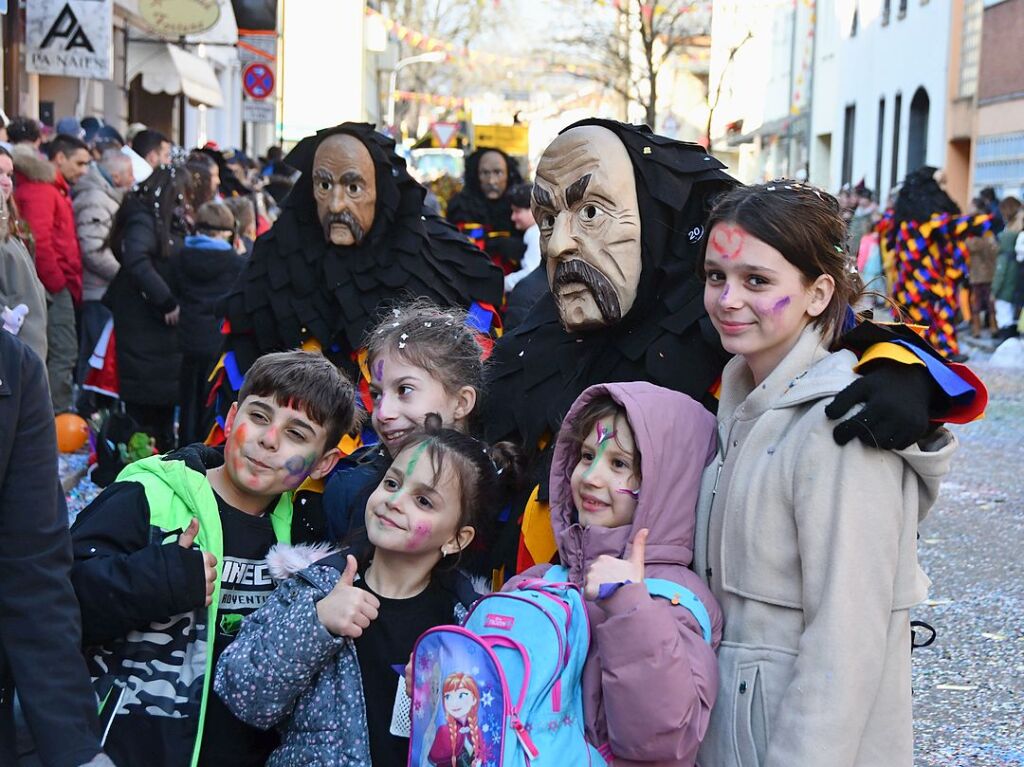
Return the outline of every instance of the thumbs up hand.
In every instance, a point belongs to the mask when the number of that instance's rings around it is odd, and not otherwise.
[[[216,570],[217,558],[213,553],[203,551],[203,555],[206,589],[205,601],[204,606],[210,606],[217,581],[217,574]],[[197,518],[193,518],[190,524],[178,537],[177,544],[183,548],[188,549],[192,548],[199,531],[199,522]]]
[[[357,571],[357,561],[351,553],[347,558],[346,568],[341,577],[330,593],[316,604],[317,616],[322,625],[334,635],[355,638],[361,636],[363,632],[378,615],[379,601],[374,595],[353,585]]]
[[[598,557],[588,568],[585,578],[584,594],[587,599],[595,601],[598,597],[601,584],[615,584],[627,581],[635,583],[642,582],[645,576],[645,552],[646,542],[649,532],[645,527],[639,531],[634,538],[630,555],[628,559],[621,559],[605,555]]]

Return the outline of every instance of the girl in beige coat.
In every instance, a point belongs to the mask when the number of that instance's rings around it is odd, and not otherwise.
[[[924,444],[901,451],[869,448],[857,440],[838,447],[824,409],[833,396],[854,380],[852,352],[831,352],[860,290],[844,254],[845,226],[834,197],[796,182],[781,181],[732,191],[714,208],[701,267],[706,278],[705,305],[726,349],[737,355],[725,368],[718,416],[720,437],[718,464],[706,478],[698,516],[695,563],[724,609],[725,628],[719,652],[720,692],[697,762],[705,767],[810,767],[814,765],[911,767],[913,759],[909,608],[926,596],[928,582],[916,559],[916,527],[933,503],[956,443],[943,429]]]

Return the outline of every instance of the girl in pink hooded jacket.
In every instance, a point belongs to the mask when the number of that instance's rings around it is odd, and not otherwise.
[[[591,630],[591,644],[582,678],[587,737],[618,767],[635,764],[692,767],[708,723],[718,683],[715,651],[722,632],[721,612],[709,590],[691,570],[696,506],[702,472],[716,454],[715,418],[691,397],[644,382],[594,385],[579,396],[564,421],[555,447],[550,478],[551,515],[560,559],[571,581],[584,589]],[[667,599],[653,595],[645,578],[673,584]],[[542,577],[550,565],[534,567],[508,583],[508,591],[523,578]]]

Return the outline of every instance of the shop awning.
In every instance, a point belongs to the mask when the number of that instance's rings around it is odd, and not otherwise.
[[[142,76],[141,84],[143,89],[153,94],[164,93],[175,95],[182,93],[190,100],[211,107],[220,107],[223,103],[223,94],[214,70],[210,62],[173,44],[159,41],[132,41],[129,46],[127,66],[127,78],[130,83],[138,74]]]

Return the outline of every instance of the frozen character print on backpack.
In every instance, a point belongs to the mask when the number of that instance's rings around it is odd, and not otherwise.
[[[474,676],[463,672],[453,672],[445,678],[436,715],[442,717],[428,752],[423,755],[427,742],[419,743],[421,753],[418,760],[410,763],[415,765],[428,764],[435,767],[483,767],[494,762],[488,758],[497,751],[492,747],[494,736],[500,732],[502,701],[500,686],[496,677],[491,677],[482,691]],[[425,711],[414,712],[417,717]]]

